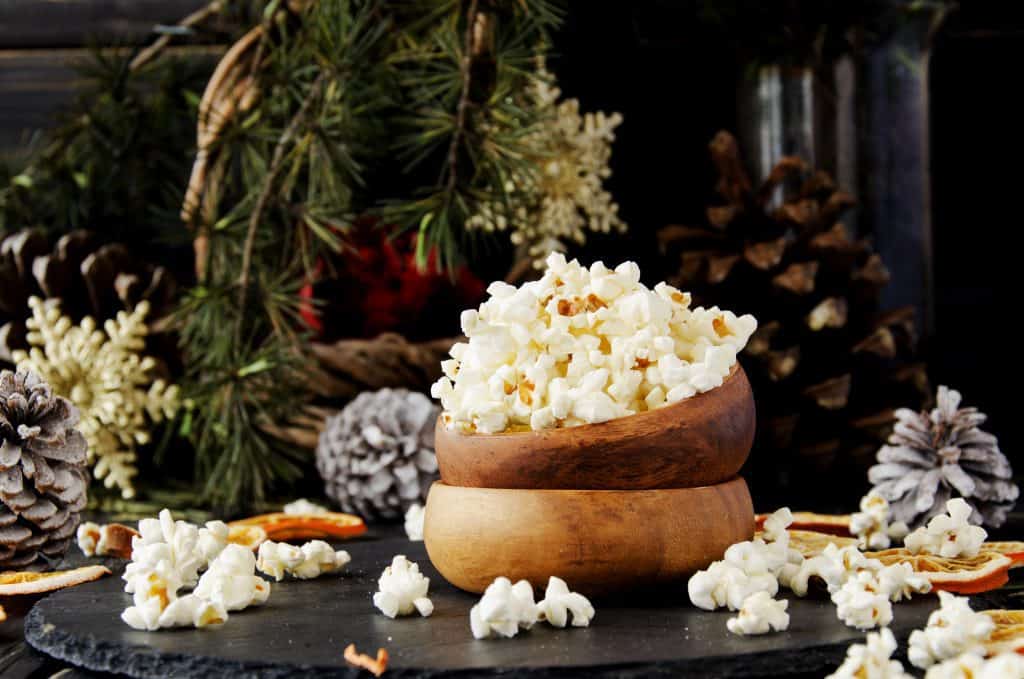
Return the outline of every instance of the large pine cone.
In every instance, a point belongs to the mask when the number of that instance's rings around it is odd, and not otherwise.
[[[383,389],[361,394],[337,414],[328,418],[317,448],[317,467],[325,483],[326,493],[346,511],[354,512],[368,518],[394,519],[402,516],[411,504],[423,502],[431,484],[437,477],[438,468],[434,451],[434,425],[440,409],[425,395],[403,389]]]
[[[122,244],[100,245],[94,235],[86,231],[75,231],[62,236],[54,245],[42,231],[27,229],[0,239],[0,367],[11,367],[13,350],[26,348],[24,320],[30,316],[27,301],[32,295],[45,299],[61,299],[61,310],[76,322],[88,315],[99,321],[114,317],[118,311],[133,309],[142,299],[150,302],[149,318],[157,322],[166,315],[175,299],[175,282],[164,267],[150,265],[136,257]],[[148,354],[162,358],[171,365],[177,365],[173,341],[165,348],[158,335],[153,335],[156,348],[147,345]]]
[[[0,375],[0,570],[47,567],[48,561],[61,557],[74,537],[87,500],[86,441],[77,429],[78,411],[67,399],[53,395],[49,386],[33,373],[2,371]]]
[[[792,500],[786,491],[797,489],[810,501],[827,504],[856,500],[863,489],[849,479],[866,479],[866,470],[891,428],[895,407],[922,404],[931,392],[923,364],[916,363],[916,332],[912,308],[880,312],[879,295],[889,279],[888,271],[868,240],[853,238],[839,218],[855,202],[823,172],[812,172],[800,158],[784,158],[761,187],[754,187],[744,169],[734,137],[721,131],[709,145],[719,176],[717,191],[725,202],[707,208],[707,224],[700,226],[667,226],[659,232],[659,242],[669,264],[668,281],[693,293],[696,304],[718,305],[757,317],[759,327],[741,358],[752,384],[758,408],[759,432],[748,471],[754,476],[753,490],[766,505]]]

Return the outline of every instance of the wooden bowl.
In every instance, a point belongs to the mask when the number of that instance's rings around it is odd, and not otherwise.
[[[442,482],[452,486],[487,488],[625,490],[696,487],[717,484],[734,477],[748,457],[755,432],[755,406],[748,379],[737,362],[721,386],[672,405],[603,423],[542,431],[493,434],[463,434],[446,428],[439,418],[435,431],[435,446]]]
[[[430,560],[445,579],[463,590],[480,593],[498,576],[527,580],[542,591],[551,575],[565,579],[572,588],[589,596],[607,594],[672,582],[679,582],[721,557],[730,545],[753,537],[754,513],[746,483],[739,477],[721,484],[700,488],[627,491],[492,489],[455,487],[439,482],[432,486],[426,506],[425,541]]]

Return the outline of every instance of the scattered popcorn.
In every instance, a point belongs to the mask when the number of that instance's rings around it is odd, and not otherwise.
[[[772,630],[781,631],[788,629],[790,618],[787,610],[789,602],[785,600],[775,600],[766,591],[760,591],[747,598],[742,604],[738,616],[731,618],[727,621],[727,627],[730,632],[739,635],[756,635],[765,634]]]
[[[414,541],[423,541],[423,537],[425,516],[425,511],[424,507],[417,503],[413,503],[409,508],[405,515],[404,522],[404,527],[409,540]]]
[[[762,591],[773,597],[778,591],[778,579],[768,572],[749,576],[742,568],[724,561],[713,562],[707,570],[699,571],[691,577],[688,583],[688,592],[691,602],[700,608],[707,610],[715,610],[722,607],[727,607],[731,610],[740,610],[744,601],[750,596]]]
[[[330,513],[327,508],[312,502],[307,499],[303,498],[284,505],[282,510],[284,514],[291,515],[316,515]]]
[[[78,527],[76,535],[78,545],[84,555],[89,557],[97,555],[98,551],[98,546],[102,538],[101,528],[98,524],[91,522],[83,522]]]
[[[179,587],[194,587],[198,580],[198,572],[206,563],[198,550],[199,528],[184,521],[175,521],[169,510],[165,509],[159,513],[159,519],[142,519],[139,523],[139,536],[132,539],[132,561],[126,566],[123,578],[126,582],[125,592],[131,593],[135,592],[135,579],[144,578],[162,562],[166,563],[165,569],[174,570],[176,581],[180,581]]]
[[[182,587],[182,581],[179,573],[170,560],[164,559],[149,567],[136,569],[128,583],[131,588],[130,592],[133,596],[133,604],[122,613],[122,620],[135,629],[154,631],[162,626],[160,620],[165,610],[177,597],[178,590]]]
[[[378,590],[373,597],[373,604],[388,618],[409,615],[416,611],[425,617],[430,616],[433,611],[433,604],[427,596],[429,588],[429,579],[421,574],[416,563],[408,561],[404,555],[398,555],[393,558],[392,564],[385,569],[378,582]]]
[[[445,374],[431,387],[431,394],[442,402],[446,425],[467,432],[496,433],[512,428],[543,429],[597,423],[668,405],[721,385],[757,325],[750,315],[740,317],[716,307],[690,309],[690,296],[660,282],[652,291],[640,283],[639,267],[628,261],[611,270],[598,261],[588,269],[553,252],[541,279],[515,287],[499,281],[488,286],[490,297],[478,310],[464,310],[460,322],[469,342],[455,343],[442,367]]]
[[[965,653],[985,654],[984,642],[995,628],[995,624],[989,616],[974,611],[970,608],[967,597],[959,597],[944,591],[939,591],[940,608],[931,614],[924,630],[914,630],[909,639],[908,658],[914,666],[925,669],[935,664],[955,657]]]
[[[206,523],[204,528],[199,529],[199,536],[197,542],[197,549],[203,560],[206,565],[210,563],[218,556],[228,543],[230,529],[225,522],[219,521],[211,521]]]
[[[832,596],[832,601],[837,607],[837,616],[846,625],[862,630],[888,626],[892,621],[894,614],[888,593],[881,590],[873,574],[869,571],[861,571],[855,576],[848,579]]]
[[[833,674],[829,675],[826,679],[912,679],[912,675],[906,673],[901,663],[891,657],[898,647],[893,633],[887,627],[876,633],[868,633],[865,644],[853,644],[847,650],[846,658]]]
[[[554,626],[560,628],[564,628],[568,621],[568,613],[572,614],[572,627],[588,627],[595,614],[595,610],[589,600],[581,594],[570,591],[566,582],[558,577],[550,576],[544,599],[536,604],[540,620],[545,620]]]
[[[905,546],[913,555],[922,552],[948,558],[977,556],[988,534],[982,527],[971,525],[969,519],[973,511],[970,505],[961,498],[953,498],[946,503],[947,514],[941,514],[934,517],[924,526],[907,535],[905,539]]]
[[[530,629],[537,621],[539,617],[538,607],[534,602],[533,590],[528,581],[522,580],[513,585],[508,578],[499,577],[486,589],[481,599],[470,611],[470,624],[473,635],[476,639],[483,639],[495,636],[510,638],[516,636],[520,629]]]
[[[264,603],[270,595],[270,584],[255,574],[256,559],[251,550],[239,545],[228,544],[210,564],[208,570],[203,574],[194,590],[194,595],[220,605],[228,611],[242,610],[250,606]]]
[[[78,545],[85,556],[113,556],[126,559],[130,558],[132,549],[132,540],[139,535],[137,531],[127,526],[116,523],[101,526],[92,522],[84,522],[78,526],[76,536]]]
[[[987,660],[979,655],[972,653],[965,653],[957,657],[932,666],[926,672],[925,679],[1024,679],[1024,657],[1016,653],[1003,653]]]
[[[260,544],[256,569],[280,582],[287,573],[299,579],[313,579],[323,574],[338,571],[350,562],[351,558],[346,550],[334,551],[329,544],[319,539],[305,543],[301,548],[285,543],[267,541]]]
[[[867,550],[883,550],[889,548],[893,540],[902,540],[910,530],[904,522],[889,523],[890,515],[890,509],[888,501],[872,489],[860,502],[860,511],[851,515],[850,522],[850,532],[858,538],[860,548]]]
[[[917,573],[909,563],[902,562],[886,566],[877,571],[876,575],[880,589],[894,602],[898,602],[904,599],[910,599],[912,594],[926,594],[932,590],[932,583],[925,577]]]
[[[131,607],[122,614],[122,619],[135,629],[151,631],[162,628],[193,626],[201,629],[209,626],[223,624],[228,619],[228,613],[221,604],[208,601],[191,593],[170,602],[157,617],[153,617],[154,607]]]
[[[815,577],[822,581],[830,594],[834,594],[852,577],[863,571],[874,573],[880,570],[884,566],[881,562],[867,557],[855,547],[851,546],[842,548],[837,547],[834,543],[829,543],[820,554],[804,560],[790,580],[789,587],[797,596],[807,596],[810,578]]]

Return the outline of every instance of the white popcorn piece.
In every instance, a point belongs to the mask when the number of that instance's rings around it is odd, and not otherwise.
[[[215,559],[228,544],[229,528],[223,521],[210,521],[205,524],[204,528],[199,529],[197,543],[196,547],[206,566]]]
[[[749,596],[762,591],[773,597],[778,593],[778,580],[772,573],[766,572],[749,575],[741,568],[729,562],[719,561],[713,563],[707,570],[699,571],[691,577],[688,583],[688,594],[692,603],[705,610],[714,610],[725,607],[735,611],[741,609],[743,603]]]
[[[410,506],[405,515],[404,520],[404,529],[409,540],[414,541],[424,541],[425,508],[417,502]]]
[[[922,552],[948,558],[972,557],[978,554],[987,536],[987,532],[979,526],[970,525],[969,519],[974,509],[962,498],[953,498],[946,503],[947,514],[941,514],[934,517],[927,524],[907,535],[904,542],[907,549],[914,554]]]
[[[222,604],[204,599],[194,594],[189,594],[172,601],[162,612],[157,622],[160,628],[191,626],[201,629],[210,626],[223,624],[228,618],[228,613]]]
[[[867,634],[866,644],[852,644],[847,650],[846,658],[834,673],[830,674],[826,679],[912,679],[912,675],[907,674],[899,661],[891,658],[897,648],[897,642],[891,630],[885,628],[879,631]]]
[[[429,579],[421,574],[416,563],[408,561],[404,555],[398,555],[393,558],[391,565],[385,568],[378,582],[378,590],[373,597],[374,606],[390,619],[419,612],[421,616],[428,617],[433,613],[433,604],[428,597]]]
[[[210,564],[208,570],[203,574],[194,590],[194,595],[220,605],[227,611],[236,611],[264,603],[268,599],[270,592],[270,584],[255,574],[256,558],[252,551],[240,545],[228,544]]]
[[[290,571],[293,576],[299,579],[313,579],[325,574],[337,572],[351,562],[351,557],[347,551],[343,550],[335,551],[327,542],[320,540],[314,540],[304,544],[301,548],[303,558],[301,563]]]
[[[858,538],[859,548],[867,550],[883,550],[889,548],[893,540],[902,540],[909,532],[906,524],[902,522],[889,523],[890,509],[888,501],[872,489],[860,502],[860,511],[851,515],[850,522],[850,532]]]
[[[514,586],[508,578],[499,577],[486,589],[481,599],[470,611],[470,625],[473,636],[477,639],[483,639],[495,636],[509,638],[516,636],[521,629],[530,629],[539,619],[540,611],[534,601],[533,590],[528,581],[520,580]]]
[[[282,510],[284,514],[293,515],[316,515],[325,514],[329,512],[327,508],[304,498],[300,498],[283,506]]]
[[[744,600],[737,616],[729,619],[726,624],[729,631],[738,635],[758,635],[765,634],[771,631],[782,631],[788,629],[790,618],[787,610],[789,602],[785,600],[776,600],[764,590],[755,593]]]
[[[102,527],[94,522],[83,522],[77,527],[76,540],[80,549],[85,556],[90,557],[100,554],[99,545],[102,539]]]
[[[972,653],[965,653],[954,658],[929,667],[925,675],[925,679],[1024,679],[1024,657],[1016,653],[1005,653],[986,659],[979,655]]]
[[[848,579],[831,597],[837,608],[837,616],[844,624],[857,629],[864,630],[887,626],[892,622],[893,616],[892,604],[888,594],[881,590],[873,574],[868,571],[863,571]]]
[[[431,394],[442,402],[445,425],[465,432],[496,433],[515,426],[538,430],[602,422],[667,405],[721,385],[756,326],[753,316],[740,317],[717,308],[690,310],[690,296],[662,283],[651,290],[640,283],[638,266],[628,262],[611,270],[598,261],[588,269],[557,254],[549,257],[543,277],[516,288],[503,283],[488,286],[489,298],[476,310],[465,310],[459,319],[469,340],[452,346],[450,359],[442,362],[443,375],[431,388]]]
[[[868,558],[854,546],[840,548],[830,542],[821,553],[803,561],[789,582],[790,589],[799,596],[806,596],[809,586],[810,578],[815,577],[822,581],[830,594],[834,594],[851,578],[862,572],[876,573],[882,569],[883,565],[880,561]]]
[[[133,604],[122,613],[122,619],[133,628],[152,631],[161,628],[160,617],[166,608],[175,600],[182,583],[178,572],[170,561],[165,559],[152,566],[138,567],[129,582],[132,588]]]
[[[174,570],[183,587],[194,587],[198,579],[198,571],[207,564],[198,549],[199,529],[195,526],[184,521],[175,521],[169,510],[165,509],[159,513],[159,519],[144,519],[139,522],[139,536],[132,539],[132,560],[126,567],[123,578],[126,582],[125,592],[134,593],[134,578],[140,574],[145,575],[162,561],[167,562],[168,567]]]
[[[278,582],[284,579],[285,575],[291,572],[301,564],[305,558],[301,548],[287,543],[275,542],[267,540],[259,546],[256,566],[257,570],[264,574],[274,578]]]
[[[915,572],[911,564],[903,562],[886,566],[876,572],[876,575],[880,590],[884,592],[894,602],[898,602],[904,599],[910,599],[913,594],[926,594],[932,590],[931,582],[925,577]]]
[[[989,616],[974,611],[970,608],[967,597],[959,597],[944,591],[939,591],[940,608],[931,614],[924,629],[913,631],[909,639],[908,658],[915,667],[926,669],[935,664],[966,653],[985,655],[984,643],[995,628],[995,624]]]
[[[545,620],[554,626],[560,628],[565,628],[571,612],[571,624],[575,627],[588,627],[595,614],[595,609],[587,598],[581,594],[570,591],[566,581],[551,575],[545,593],[545,598],[536,604],[540,620]]]

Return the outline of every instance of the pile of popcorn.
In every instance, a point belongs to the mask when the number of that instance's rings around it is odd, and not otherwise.
[[[904,541],[905,546],[912,554],[927,553],[947,558],[972,557],[978,554],[987,537],[987,533],[984,528],[970,524],[969,520],[974,509],[962,498],[954,498],[946,502],[947,514],[940,514],[932,518],[927,524],[907,535]]]
[[[514,584],[507,578],[500,577],[487,587],[481,599],[470,611],[470,625],[473,636],[478,639],[497,637],[512,638],[521,630],[530,630],[537,622],[545,621],[555,627],[564,628],[571,618],[572,627],[588,627],[595,615],[595,609],[586,597],[570,590],[566,582],[560,578],[551,576],[542,601],[535,603],[533,589],[528,581],[522,579]]]
[[[442,361],[443,376],[433,385],[430,393],[441,401],[448,426],[466,432],[492,433],[522,429],[540,430],[601,422],[665,406],[720,386],[758,324],[750,314],[740,317],[718,308],[690,308],[690,296],[662,282],[652,290],[641,284],[638,265],[628,261],[611,270],[599,261],[588,268],[553,252],[541,279],[516,287],[497,281],[488,287],[489,299],[476,310],[466,310],[460,320],[468,341],[453,345],[450,360]]]

